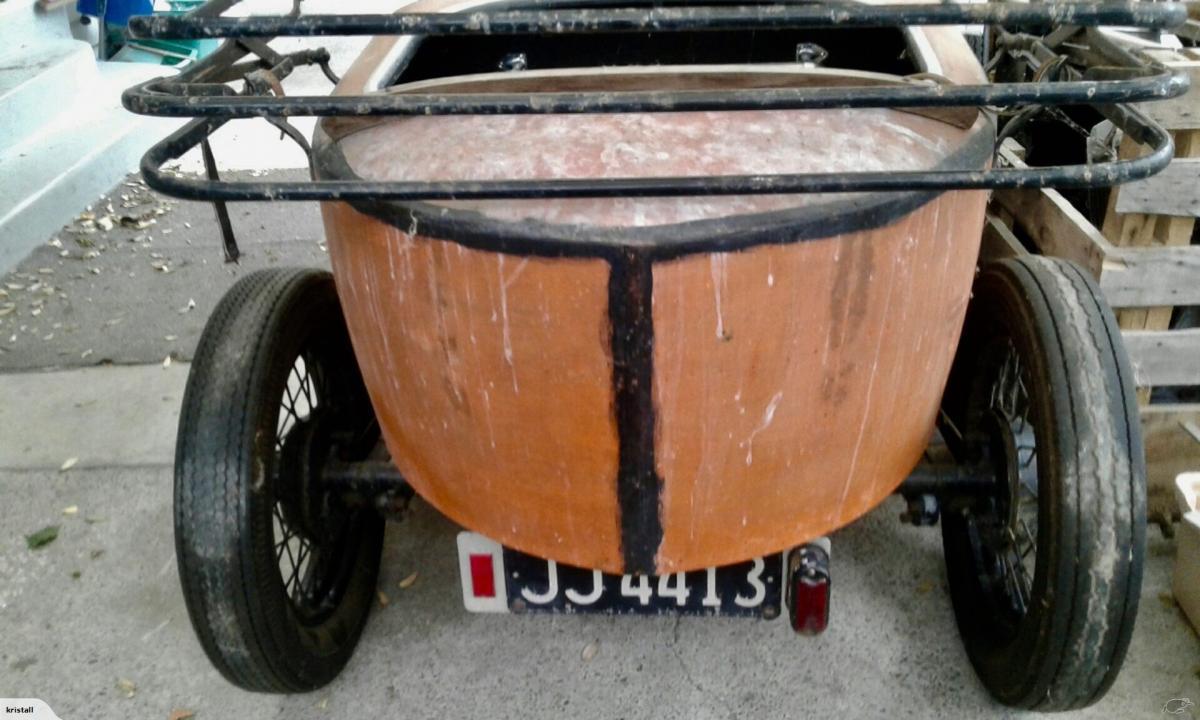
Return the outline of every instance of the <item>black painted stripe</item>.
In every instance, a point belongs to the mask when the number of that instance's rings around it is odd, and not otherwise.
[[[654,330],[652,312],[653,277],[651,256],[644,251],[628,250],[610,260],[609,305],[613,375],[614,408],[619,440],[619,462],[617,482],[617,496],[620,515],[621,541],[625,573],[655,573],[655,557],[663,536],[660,512],[662,481],[655,468],[655,432],[656,418],[652,392]]]

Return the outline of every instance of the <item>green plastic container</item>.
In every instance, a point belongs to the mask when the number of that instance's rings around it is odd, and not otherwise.
[[[124,37],[124,28],[111,30],[122,35],[117,39],[122,48],[111,58],[118,61],[136,62],[174,66],[195,61],[214,51],[221,44],[219,39],[175,40],[145,39],[129,39]],[[206,0],[168,0],[169,10],[159,11],[154,14],[175,15],[187,13],[203,5]]]

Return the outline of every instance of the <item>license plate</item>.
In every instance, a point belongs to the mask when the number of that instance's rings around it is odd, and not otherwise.
[[[502,546],[486,537],[470,532],[463,532],[457,537],[464,605],[469,612],[513,612],[716,615],[773,618],[780,614],[782,591],[783,555],[774,555],[725,566],[659,576],[614,575],[543,560]]]

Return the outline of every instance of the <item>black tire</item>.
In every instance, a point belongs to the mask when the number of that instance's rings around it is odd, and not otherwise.
[[[175,464],[175,534],[178,566],[189,616],[207,656],[227,680],[250,691],[295,692],[313,690],[331,681],[346,664],[361,634],[374,598],[385,520],[370,508],[347,508],[336,495],[322,492],[312,472],[336,441],[372,432],[374,421],[352,351],[331,275],[306,268],[257,271],[239,280],[221,300],[204,329],[190,372],[180,418]]]
[[[949,584],[959,629],[974,669],[992,695],[1006,705],[1044,711],[1080,708],[1098,701],[1111,686],[1123,662],[1135,621],[1141,584],[1145,534],[1145,467],[1132,373],[1114,317],[1093,281],[1076,265],[1060,260],[1030,256],[990,264],[976,279],[963,336],[947,390],[943,428],[961,460],[989,463],[997,480],[986,496],[949,503],[943,507],[943,539]]]

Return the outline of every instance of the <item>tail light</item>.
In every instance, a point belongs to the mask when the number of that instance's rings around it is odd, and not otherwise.
[[[788,582],[786,599],[792,626],[797,633],[807,635],[821,634],[828,626],[830,593],[829,550],[830,544],[828,538],[822,538],[796,548],[790,553],[788,561]]]

